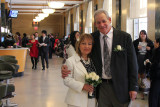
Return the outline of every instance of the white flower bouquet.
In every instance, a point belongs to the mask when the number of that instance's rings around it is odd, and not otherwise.
[[[102,84],[102,81],[100,77],[94,72],[90,72],[92,73],[87,74],[85,80],[86,83],[93,86],[93,87],[97,87],[101,82]],[[92,95],[91,91],[89,94],[90,98]]]

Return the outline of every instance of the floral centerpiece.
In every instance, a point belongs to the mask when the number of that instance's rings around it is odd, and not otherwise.
[[[102,81],[100,77],[94,72],[90,72],[92,73],[87,74],[85,78],[85,82],[90,85],[91,85],[95,88],[96,87],[101,83],[102,83]],[[89,98],[92,98],[93,94],[91,91],[89,94]]]

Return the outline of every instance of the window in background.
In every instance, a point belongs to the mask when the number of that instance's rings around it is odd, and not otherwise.
[[[67,38],[70,33],[70,11],[68,14],[68,19],[66,32],[66,37],[67,35]]]
[[[88,5],[87,13],[86,22],[85,29],[85,33],[92,33],[92,1],[90,1]]]
[[[140,18],[134,19],[134,40],[135,40],[139,38],[139,34],[141,30],[145,30],[147,33],[147,17],[143,18]]]
[[[108,11],[110,17],[112,18],[112,0],[104,0],[103,5],[103,9],[107,11]]]
[[[79,7],[77,7],[76,12],[76,16],[74,24],[74,31],[79,31]]]

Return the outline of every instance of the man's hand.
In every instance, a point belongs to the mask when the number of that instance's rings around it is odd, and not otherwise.
[[[68,74],[70,74],[71,71],[67,69],[69,68],[65,65],[62,65],[61,70],[62,77],[64,80],[66,76],[67,78]]]
[[[135,91],[131,91],[129,92],[130,96],[130,98],[133,102],[134,101],[137,95],[137,92]]]

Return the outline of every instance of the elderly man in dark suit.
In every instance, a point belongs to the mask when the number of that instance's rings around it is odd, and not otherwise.
[[[136,57],[135,50],[132,43],[131,37],[128,33],[114,29],[111,24],[111,19],[109,16],[107,11],[103,10],[99,10],[97,11],[96,11],[94,16],[95,20],[95,25],[98,29],[99,30],[93,33],[92,34],[92,35],[94,39],[94,44],[92,50],[92,55],[91,57],[95,65],[97,73],[102,79],[102,83],[99,87],[98,86],[96,91],[97,93],[98,107],[128,107],[130,100],[134,100],[136,98],[138,87],[137,83],[138,79],[138,67]],[[62,77],[64,78],[68,73],[69,72],[66,66],[64,66],[66,65],[62,66]]]
[[[49,44],[49,38],[47,36],[47,31],[46,30],[42,30],[42,35],[39,39],[39,44],[40,50],[39,48],[40,51],[42,63],[42,70],[45,70],[44,58],[46,62],[46,67],[48,70],[49,66],[48,58]]]

